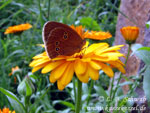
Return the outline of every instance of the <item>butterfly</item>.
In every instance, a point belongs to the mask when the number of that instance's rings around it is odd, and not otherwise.
[[[49,57],[50,58],[52,59],[60,55],[69,56],[74,55],[72,54],[77,53],[81,51],[83,46],[84,46],[85,42],[85,40],[81,38],[77,32],[70,27],[68,25],[57,22],[52,21],[48,21],[46,24],[45,22],[42,33],[43,40],[47,54]]]

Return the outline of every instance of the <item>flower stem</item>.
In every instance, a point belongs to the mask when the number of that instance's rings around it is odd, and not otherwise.
[[[42,14],[41,1],[42,0],[38,0],[38,5],[40,13],[40,18],[41,26],[43,26],[44,22],[43,21]]]
[[[111,86],[110,95],[110,99],[112,96],[112,95],[114,84],[114,79],[115,77],[112,78]]]
[[[27,113],[29,112],[29,107],[30,101],[30,97],[24,97],[24,101],[26,112]]]
[[[91,97],[91,93],[94,83],[94,82],[95,81],[91,80],[89,91],[87,99],[87,107],[88,105]]]
[[[48,3],[48,19],[49,21],[50,9],[50,4],[51,0],[49,0]]]
[[[75,109],[75,113],[80,113],[81,106],[82,104],[80,103],[82,103],[81,99],[82,91],[82,83],[78,78],[77,91],[76,104]]]
[[[129,44],[128,52],[126,58],[125,62],[125,66],[126,68],[126,64],[130,53],[131,48],[131,44]]]
[[[75,100],[76,103],[76,88],[75,84],[76,80],[75,82],[75,77],[73,77],[73,87]]]
[[[118,86],[122,77],[122,73],[120,73],[117,83],[116,87],[113,94],[112,100],[113,100],[116,94],[117,89],[118,91]],[[128,60],[131,48],[131,44],[129,44],[128,51],[125,62],[125,64],[124,62],[125,66],[126,68],[127,60]]]

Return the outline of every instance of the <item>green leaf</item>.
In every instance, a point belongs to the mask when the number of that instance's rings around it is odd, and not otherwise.
[[[32,82],[35,83],[38,78],[36,78],[38,77],[34,75],[29,73],[29,76]]]
[[[0,10],[6,6],[13,1],[11,0],[7,0],[9,1],[5,1],[3,5],[0,6]]]
[[[149,29],[150,27],[150,22],[149,20],[146,24],[146,28]]]
[[[103,96],[106,100],[108,96],[104,89],[100,86],[94,86],[94,88],[99,95],[99,96]]]
[[[150,51],[150,47],[142,47],[137,50],[145,50]]]
[[[135,51],[136,53],[138,49],[142,47],[144,47],[140,44],[136,43],[137,44],[132,44],[131,48],[132,52],[131,56],[132,55],[135,54]]]
[[[80,21],[81,24],[87,28],[91,30],[96,30],[97,31],[101,30],[100,26],[99,25],[95,20],[90,17],[83,17]]]
[[[67,106],[73,110],[75,110],[75,106],[71,103],[66,101],[56,100],[58,101],[54,101],[53,104],[55,104],[59,103],[64,105]]]
[[[29,75],[29,77],[35,79],[35,80],[38,79],[37,76],[36,76],[32,74],[33,75]]]
[[[21,113],[19,112],[24,113],[25,113],[25,110],[21,108],[21,107],[17,101],[13,99],[8,96],[7,97],[8,99],[11,104],[11,105],[14,109],[16,113]]]
[[[26,87],[26,96],[31,96],[32,94],[32,89],[30,85],[29,85],[27,81],[25,81]]]
[[[119,86],[121,86],[133,84],[133,82],[129,81],[125,81],[127,82],[120,83]]]
[[[123,98],[119,105],[119,107],[121,107],[125,105],[128,101],[128,97],[124,97],[126,98]]]
[[[6,95],[13,108],[14,108],[17,113],[25,113],[25,109],[23,105],[16,96],[17,95],[15,95],[11,92],[0,87],[0,91]]]
[[[144,50],[142,49],[141,51],[140,48],[143,48],[141,44],[133,44],[131,48],[133,52],[132,54],[134,54],[140,59],[147,65],[150,65],[150,51]]]
[[[143,87],[145,94],[147,98],[148,102],[150,102],[150,65],[148,66],[147,67],[144,74]]]
[[[126,97],[122,99],[118,106],[118,107],[122,108],[121,107],[123,108],[123,106],[127,106],[126,105],[128,101],[128,97]],[[120,110],[123,111],[120,113],[126,113],[127,109],[127,107],[125,107],[125,108]]]
[[[143,50],[139,50],[136,52],[136,56],[142,60],[146,65],[150,65],[150,51]]]

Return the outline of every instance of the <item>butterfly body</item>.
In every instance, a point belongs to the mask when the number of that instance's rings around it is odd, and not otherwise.
[[[50,58],[54,58],[60,55],[70,56],[74,54],[75,53],[80,52],[80,51],[85,43],[85,40],[84,40],[79,36],[77,32],[72,29],[72,28],[67,25],[61,23],[55,22],[48,22],[44,25],[43,32],[43,39],[45,46],[45,47],[47,54]]]

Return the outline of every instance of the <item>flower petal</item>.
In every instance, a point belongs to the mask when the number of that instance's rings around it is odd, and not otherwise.
[[[57,82],[57,85],[58,89],[62,91],[65,87],[61,82],[59,79]]]
[[[58,79],[62,76],[66,69],[69,63],[70,62],[67,62],[59,66],[52,71],[54,75],[55,79]]]
[[[86,73],[79,75],[81,74],[77,74],[76,72],[76,75],[80,81],[84,83],[88,83],[89,78],[89,74],[88,71],[88,70],[84,72]]]
[[[62,61],[58,61],[56,62],[54,61],[50,63],[42,69],[42,73],[47,73],[54,69],[58,66],[64,63],[64,60],[60,60]]]
[[[99,62],[94,61],[90,61],[92,62],[89,62],[90,66],[96,70],[102,69],[101,68],[101,66],[97,63]]]
[[[47,63],[43,63],[43,64],[33,67],[32,72],[33,73],[47,65]]]
[[[72,79],[74,72],[74,64],[72,63],[70,63],[65,71],[60,79],[60,80],[62,84],[62,85],[67,86],[65,85],[69,84]]]
[[[106,51],[114,51],[122,49],[119,47],[123,47],[125,45],[117,45],[115,46],[110,47],[105,50],[104,49],[104,53]]]
[[[66,61],[73,61],[77,59],[75,58],[70,58],[66,59]]]
[[[79,60],[83,61],[81,62],[90,62],[91,60],[91,58],[84,58]]]
[[[107,39],[112,37],[112,35],[108,32],[96,31],[92,31],[90,32],[86,32],[84,33],[85,37],[86,38],[98,40],[102,40]]]
[[[29,65],[31,67],[37,66],[43,64],[47,62],[49,63],[52,62],[48,59],[47,59],[43,58],[45,59],[40,59],[32,61]]]
[[[114,72],[112,71],[111,67],[103,63],[99,62],[100,66],[101,64],[102,69],[104,72],[105,73],[110,77],[113,77],[114,76]]]
[[[118,57],[124,56],[124,55],[118,52],[119,53],[113,52],[109,52],[107,53],[103,53],[99,56],[106,57],[108,57],[110,61],[111,60],[118,60],[120,58]]]
[[[100,56],[96,55],[91,55],[92,59],[93,60],[100,61],[104,62],[102,61],[109,61],[109,57],[107,56],[102,56],[98,55]]]
[[[84,28],[81,26],[76,26],[76,27],[73,25],[70,26],[70,27],[77,32],[82,39],[84,39],[84,35],[83,37],[84,33]]]
[[[76,74],[80,74],[80,75],[85,73],[87,67],[85,62],[83,62],[79,59],[78,58],[75,62],[74,66],[75,72]]]
[[[55,83],[56,82],[55,75],[54,73],[53,75],[53,71],[52,71],[49,77],[49,79],[51,83]]]
[[[60,56],[56,56],[58,57],[51,59],[54,61],[63,60],[68,58],[68,56],[64,56],[62,55]]]
[[[45,57],[45,58],[49,58],[47,55],[46,51],[33,57],[33,59],[39,59]]]
[[[114,67],[121,71],[124,75],[126,72],[121,61],[121,64],[119,59],[118,61],[113,61],[107,62],[110,64]]]
[[[94,51],[98,51],[96,50],[101,51],[103,49],[109,48],[107,47],[110,46],[106,43],[96,43],[98,44],[93,44],[88,47],[85,53],[86,54],[90,53]]]
[[[90,66],[88,66],[88,67],[89,76],[94,80],[98,80],[99,78],[99,71],[94,69]]]

